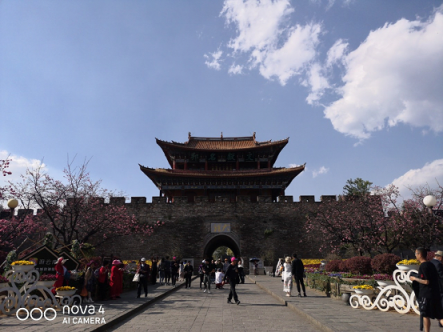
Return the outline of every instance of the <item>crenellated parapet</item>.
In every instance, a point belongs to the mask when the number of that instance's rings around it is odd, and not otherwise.
[[[296,205],[303,204],[317,204],[329,201],[337,201],[337,196],[333,195],[324,195],[320,196],[320,201],[316,201],[314,195],[307,195],[299,196],[299,201],[294,201],[293,196],[278,196],[276,200],[272,200],[272,196],[261,195],[263,196],[257,196],[256,201],[251,201],[251,196],[243,195],[239,195],[234,202],[228,197],[220,196],[216,196],[213,202],[209,201],[208,196],[195,196],[193,202],[189,201],[188,197],[184,196],[176,196],[172,202],[168,202],[166,197],[153,196],[151,202],[147,202],[146,197],[131,197],[129,203],[125,197],[111,197],[108,204],[123,206],[134,209],[142,207],[149,207],[160,204],[176,205],[191,204],[216,204],[220,203],[239,204],[292,204]],[[17,209],[17,217],[24,217],[27,215],[34,215],[44,212],[40,209],[36,210],[28,209]],[[104,199],[100,198],[101,203],[105,203]]]

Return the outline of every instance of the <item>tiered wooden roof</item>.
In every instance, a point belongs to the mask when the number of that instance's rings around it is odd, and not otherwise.
[[[256,141],[254,131],[253,136],[239,137],[223,137],[223,133],[220,137],[197,137],[191,136],[191,133],[188,134],[188,141],[181,143],[173,141],[169,142],[161,140],[156,138],[156,142],[162,149],[171,167],[173,163],[171,156],[172,153],[189,152],[193,151],[204,152],[209,152],[213,151],[222,152],[241,152],[252,151],[256,153],[272,153],[274,157],[271,163],[272,166],[275,162],[280,152],[288,142],[290,138],[282,139],[284,140],[272,141],[272,140],[261,142]]]
[[[183,143],[162,141],[156,138],[156,142],[162,149],[172,169],[151,168],[139,165],[142,172],[149,177],[160,190],[169,191],[167,195],[174,195],[173,190],[180,190],[182,195],[184,191],[197,189],[212,190],[253,189],[259,191],[264,190],[271,190],[273,194],[282,194],[289,185],[293,179],[305,169],[305,165],[288,168],[274,168],[273,166],[279,154],[288,142],[289,138],[277,141],[256,142],[255,133],[251,136],[241,137],[223,137],[223,133],[220,137],[194,137],[189,133],[187,141]]]
[[[194,181],[200,179],[204,181],[231,180],[234,182],[239,181],[242,179],[249,179],[254,178],[263,181],[279,178],[286,182],[285,187],[289,186],[290,182],[305,169],[305,165],[288,168],[255,169],[247,170],[224,171],[186,170],[158,169],[150,168],[140,165],[139,165],[142,172],[148,176],[156,185],[160,190],[163,182],[173,179],[179,182],[185,182]]]

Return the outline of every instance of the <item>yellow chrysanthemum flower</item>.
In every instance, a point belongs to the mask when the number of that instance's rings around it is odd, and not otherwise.
[[[420,265],[420,262],[418,260],[414,259],[409,259],[411,260],[403,260],[397,263],[397,265]]]
[[[357,286],[353,286],[353,289],[359,289],[370,290],[374,290],[374,288],[372,286],[368,285],[359,285]]]
[[[56,291],[63,291],[76,290],[76,288],[75,287],[67,286],[62,286],[64,287],[60,287],[56,288]]]
[[[15,266],[18,265],[34,265],[34,262],[28,261],[16,261],[12,263],[10,264]]]

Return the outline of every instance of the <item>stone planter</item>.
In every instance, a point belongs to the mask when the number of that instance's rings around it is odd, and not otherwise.
[[[372,295],[374,292],[374,290],[362,289],[354,289],[355,293],[359,295]]]
[[[34,264],[30,265],[13,265],[11,266],[13,271],[16,272],[28,272],[34,269]]]
[[[50,288],[54,285],[55,281],[55,280],[53,281],[37,281],[37,286],[41,286],[45,287]]]
[[[75,294],[76,290],[66,290],[64,291],[57,291],[57,295],[62,296],[71,296]]]
[[[377,280],[378,285],[381,287],[385,287],[393,285],[395,285],[395,282],[392,280]]]
[[[418,272],[419,266],[420,265],[396,265],[398,269],[402,270],[403,271],[417,270]]]

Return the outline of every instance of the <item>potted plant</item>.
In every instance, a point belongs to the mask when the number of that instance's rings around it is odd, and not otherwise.
[[[56,288],[57,295],[62,296],[71,296],[75,294],[76,290],[76,288],[75,287],[67,286],[62,286],[64,287],[60,287]]]
[[[34,269],[34,262],[30,261],[14,261],[11,265],[13,271],[16,272],[28,272]]]
[[[56,279],[56,275],[52,274],[45,274],[41,275],[37,283],[37,286],[52,287]]]
[[[374,274],[373,277],[377,282],[380,287],[384,287],[392,285],[395,285],[395,281],[394,281],[392,276],[388,274]]]
[[[363,295],[370,295],[374,293],[374,289],[372,286],[368,285],[356,285],[358,286],[353,286],[353,288],[356,294]]]
[[[412,260],[403,260],[397,263],[396,265],[398,269],[405,271],[413,270],[417,270],[418,271],[420,263],[419,261],[415,259],[410,259]]]

